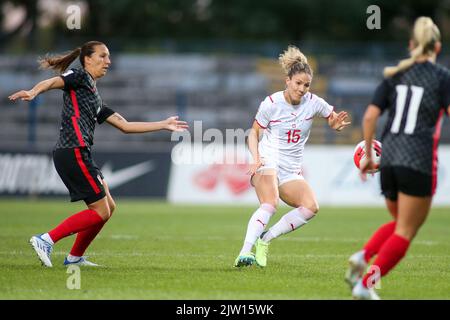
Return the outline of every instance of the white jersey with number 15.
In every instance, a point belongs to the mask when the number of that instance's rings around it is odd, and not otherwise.
[[[333,111],[333,107],[323,99],[311,93],[305,94],[298,105],[292,105],[288,103],[284,97],[283,91],[279,91],[269,96],[261,103],[257,113],[255,119],[261,128],[265,129],[261,140],[258,146],[259,153],[262,159],[266,162],[272,163],[287,170],[294,172],[301,171],[303,156],[304,145],[308,139],[314,117],[321,117],[328,118]]]

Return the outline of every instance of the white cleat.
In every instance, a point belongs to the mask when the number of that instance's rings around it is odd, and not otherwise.
[[[50,258],[52,253],[53,247],[50,243],[41,238],[41,235],[32,236],[29,242],[32,247],[35,251],[43,266],[50,267],[52,267],[52,263]]]
[[[364,258],[364,251],[362,250],[353,254],[348,260],[349,266],[346,272],[345,276],[345,280],[349,285],[351,290],[354,288],[357,283],[362,277],[367,267],[367,264]]]
[[[89,261],[86,258],[88,257],[83,256],[78,259],[79,260],[73,261],[74,262],[68,260],[66,256],[64,263],[65,266],[74,265],[82,266],[95,267],[99,267],[101,266],[97,264]]]
[[[354,287],[352,291],[352,293],[353,299],[358,300],[380,300],[380,298],[377,294],[373,288],[367,288],[363,286],[362,281],[363,280],[359,280]]]

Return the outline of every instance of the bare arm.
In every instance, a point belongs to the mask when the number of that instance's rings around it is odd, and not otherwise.
[[[29,101],[34,99],[39,94],[52,89],[60,89],[64,88],[64,82],[61,77],[57,76],[46,80],[44,80],[35,85],[32,89],[28,91],[24,90],[19,91],[13,94],[8,97],[11,101],[16,101],[14,100],[20,99],[24,101]]]
[[[118,113],[114,113],[113,115],[109,116],[106,120],[108,123],[120,130],[124,133],[142,133],[162,130],[177,131],[181,132],[187,129],[189,127],[185,121],[179,121],[177,117],[170,117],[165,120],[160,121],[156,122],[129,122],[122,116]]]
[[[258,145],[260,137],[262,133],[262,129],[256,121],[254,121],[248,137],[248,141],[247,141],[250,153],[251,153],[253,159],[253,163],[248,172],[248,174],[249,174],[253,175],[259,167],[263,164],[261,161],[258,149]]]
[[[371,103],[368,107],[364,115],[363,120],[363,134],[365,142],[365,150],[372,150],[372,141],[374,137],[376,129],[377,121],[381,113],[381,109]],[[364,164],[360,169],[363,174],[369,170],[374,169],[374,165],[372,159],[372,152],[366,152],[366,156],[367,160]]]
[[[447,114],[450,115],[450,104],[447,109]]]
[[[331,128],[337,130],[335,131],[340,131],[344,129],[346,127],[352,123],[346,121],[348,117],[348,113],[344,111],[337,113],[333,111],[332,112],[328,119],[328,123]]]

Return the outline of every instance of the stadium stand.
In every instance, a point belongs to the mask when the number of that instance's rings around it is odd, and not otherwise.
[[[284,88],[283,77],[276,60],[250,56],[209,56],[200,54],[156,55],[128,55],[114,56],[112,67],[107,76],[99,81],[98,87],[105,102],[130,121],[154,121],[177,114],[193,126],[193,121],[202,120],[202,129],[217,128],[223,132],[227,129],[240,128],[245,129],[249,128],[260,102],[266,95]],[[33,106],[17,105],[9,102],[6,97],[12,92],[21,88],[28,88],[46,77],[53,76],[49,71],[37,71],[36,56],[2,56],[0,58],[0,90],[2,114],[0,121],[0,148],[48,150],[52,148],[57,138],[61,108],[61,92],[52,91],[40,96],[36,103],[35,116],[33,120]],[[312,90],[331,104],[350,112],[353,123],[351,129],[336,135],[331,131],[323,120],[317,120],[310,136],[310,143],[354,144],[362,138],[360,126],[362,115],[381,76],[382,67],[394,62],[388,61],[350,60],[337,63],[333,60],[311,58],[315,74]],[[108,150],[116,148],[118,141],[127,141],[120,147],[129,150],[150,148],[156,150],[170,148],[170,133],[160,132],[144,135],[124,135],[108,125],[97,126],[95,141],[96,149]],[[450,143],[450,130],[443,129],[443,143]],[[443,125],[449,126],[447,119]]]

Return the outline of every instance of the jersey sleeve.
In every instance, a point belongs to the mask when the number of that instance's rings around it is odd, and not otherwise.
[[[371,101],[371,103],[379,108],[383,111],[387,109],[388,107],[388,92],[389,88],[387,80],[383,80],[378,86],[375,91],[374,95]]]
[[[334,109],[334,107],[327,103],[324,99],[317,97],[317,100],[315,104],[315,108],[316,110],[315,115],[321,117],[325,118],[329,118],[331,115]]]
[[[115,111],[108,107],[106,106],[108,105],[104,104],[103,105],[98,114],[97,115],[97,120],[98,124],[101,124],[106,121],[106,119],[115,113]]]
[[[269,124],[271,119],[271,115],[272,103],[269,98],[266,98],[260,105],[257,113],[255,117],[255,121],[258,123],[261,128],[265,129],[267,128]]]
[[[64,90],[76,89],[80,86],[84,79],[84,74],[78,70],[76,69],[70,69],[59,76],[63,79],[64,83]]]
[[[450,74],[448,73],[447,73],[445,78],[440,83],[440,96],[442,104],[442,108],[444,108],[446,112],[447,111],[449,106],[450,106]]]

